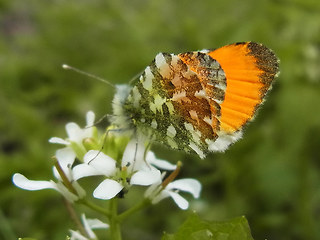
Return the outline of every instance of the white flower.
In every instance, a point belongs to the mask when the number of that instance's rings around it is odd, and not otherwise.
[[[169,197],[171,197],[174,201],[180,208],[184,210],[188,208],[189,204],[187,200],[181,196],[179,195],[179,191],[181,191],[188,192],[192,194],[194,198],[199,198],[201,190],[201,185],[199,181],[195,179],[185,178],[187,179],[182,179],[173,181],[168,184],[165,188],[162,187],[161,182],[156,183],[149,187],[145,193],[145,197],[150,199],[154,205],[163,199]]]
[[[42,181],[30,180],[23,175],[19,173],[14,174],[12,180],[15,185],[20,188],[31,191],[47,189],[53,189],[61,193],[65,198],[71,202],[77,201],[79,198],[83,198],[86,193],[79,184],[75,181],[71,167],[75,159],[75,154],[70,148],[64,148],[56,151],[56,157],[58,162],[61,169],[64,173],[75,192],[70,191],[63,182],[61,177],[58,172],[56,168],[53,168],[54,174],[58,181],[54,182],[53,180],[47,181]]]
[[[82,128],[79,127],[79,125],[73,122],[69,123],[66,124],[66,130],[68,137],[66,140],[58,137],[53,137],[49,139],[49,142],[52,143],[62,144],[67,146],[71,144],[71,142],[74,142],[78,144],[82,144],[83,139],[92,137],[93,135],[93,130],[92,126],[94,125],[95,116],[94,112],[90,111],[88,111],[86,115],[86,127],[82,129]]]
[[[71,236],[70,240],[88,240],[97,239],[96,235],[95,234],[92,230],[95,229],[105,229],[109,228],[109,225],[100,221],[101,220],[95,219],[87,219],[85,215],[83,214],[82,213],[81,218],[84,226],[85,232],[86,230],[87,237],[82,235],[79,231],[70,230],[71,234]]]
[[[144,157],[145,151],[145,147],[142,141],[137,141],[136,139],[132,139],[127,145],[122,158],[121,165],[121,169],[117,168],[116,160],[115,160],[101,152],[94,150],[89,151],[84,157],[84,163],[74,167],[73,171],[75,180],[88,176],[103,175],[107,178],[102,181],[94,191],[93,196],[100,199],[110,199],[116,196],[121,190],[130,185],[137,185],[148,186],[160,181],[161,179],[161,175],[160,171],[148,163],[148,160],[152,160],[156,162],[157,159],[154,156],[154,154],[149,152],[146,159]],[[159,161],[163,164],[163,160]]]

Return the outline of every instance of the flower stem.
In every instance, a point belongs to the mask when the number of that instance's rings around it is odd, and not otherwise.
[[[114,198],[110,200],[110,211],[111,215],[109,219],[110,219],[110,227],[111,239],[114,240],[120,240],[122,239],[121,234],[120,223],[118,220],[118,198]]]
[[[79,201],[78,199],[78,203],[80,203],[95,211],[100,213],[106,216],[107,217],[111,217],[111,213],[109,211],[104,208],[97,205],[91,202],[84,199],[80,199]]]
[[[151,201],[149,199],[145,199],[139,203],[131,208],[127,210],[118,216],[118,222],[122,222],[126,219],[131,215],[141,209],[151,204]]]
[[[56,157],[54,156],[51,158],[54,160],[54,164],[64,184],[68,189],[70,192],[78,196],[76,189],[72,186],[72,183],[71,183],[66,175],[62,169]]]

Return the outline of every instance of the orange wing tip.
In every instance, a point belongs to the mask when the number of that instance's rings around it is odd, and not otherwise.
[[[263,72],[260,76],[261,81],[270,87],[273,81],[279,74],[279,59],[277,58],[272,50],[261,44],[256,43],[252,42],[249,42],[247,48],[249,49],[249,53],[248,54],[253,56],[256,60],[256,64],[257,68],[261,70]]]
[[[266,94],[270,89],[273,82],[279,71],[279,61],[273,52],[273,51],[261,44],[250,42],[243,42],[225,46],[208,53],[213,58],[217,60],[220,64],[225,73],[227,81],[227,87],[225,93],[225,98],[221,106],[220,129],[225,132],[230,134],[241,129],[248,121],[252,120],[257,109],[261,104]]]

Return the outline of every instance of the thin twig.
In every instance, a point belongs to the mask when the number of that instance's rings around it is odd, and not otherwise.
[[[83,235],[87,237],[89,237],[76,213],[73,207],[69,201],[67,201],[64,197],[64,202],[68,212],[71,218],[77,227],[77,228],[80,232]]]

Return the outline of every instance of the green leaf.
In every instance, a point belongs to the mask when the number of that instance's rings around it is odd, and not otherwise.
[[[244,216],[235,218],[227,221],[208,221],[202,220],[195,214],[193,214],[183,223],[175,234],[169,234],[165,233],[162,238],[162,240],[185,240],[187,239],[194,240],[253,240],[247,220]]]

